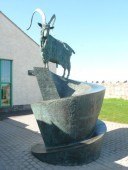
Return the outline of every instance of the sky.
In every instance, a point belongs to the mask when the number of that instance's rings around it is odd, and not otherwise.
[[[33,11],[37,8],[42,9],[46,16],[47,23],[54,13],[56,16],[55,28],[50,32],[55,38],[68,44],[74,49],[75,53],[71,57],[71,69],[70,78],[81,81],[122,81],[128,80],[128,15],[128,0],[63,0],[4,0],[0,0],[0,10],[8,17],[27,34],[38,43],[40,44],[40,29],[37,23],[41,22],[41,18],[37,13],[34,17],[33,22],[31,29],[28,31],[25,29],[28,28]],[[63,71],[61,65],[57,70],[57,74],[62,75]]]

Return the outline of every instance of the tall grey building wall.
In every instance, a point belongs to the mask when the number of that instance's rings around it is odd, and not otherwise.
[[[38,44],[37,44],[29,37],[22,31],[11,21],[1,12],[0,13],[0,59],[6,59],[11,60],[13,61],[12,72],[12,86],[13,84],[12,91],[12,95],[13,105],[24,105],[33,103],[42,100],[42,98],[40,90],[35,76],[28,76],[28,70],[33,70],[33,67],[41,67],[43,66],[43,62],[40,55],[40,48]],[[50,64],[50,70],[54,72],[56,71],[55,64]]]

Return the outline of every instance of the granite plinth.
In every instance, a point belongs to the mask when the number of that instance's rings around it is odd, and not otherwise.
[[[51,164],[60,165],[78,165],[87,164],[99,158],[100,155],[103,138],[106,131],[106,126],[103,122],[98,120],[92,137],[76,143],[72,143],[68,145],[66,145],[55,147],[50,147],[48,148],[44,146],[46,145],[40,144],[36,144],[32,146],[31,151],[34,156],[40,160]]]
[[[93,133],[99,113],[101,108],[104,95],[104,87],[92,84],[87,84],[81,83],[74,81],[69,80],[67,81],[63,80],[59,77],[54,76],[54,80],[56,78],[57,81],[53,81],[59,83],[56,85],[58,92],[58,94],[63,97],[59,98],[61,99],[56,99],[38,102],[38,103],[31,104],[32,109],[38,124],[41,133],[46,146],[51,147],[68,144],[75,142],[78,142],[85,139],[86,138],[90,137]],[[63,89],[59,90],[58,91],[58,87]]]
[[[56,99],[60,98],[55,85],[52,79],[52,76],[49,70],[46,68],[35,67],[34,70],[34,75],[36,76],[40,89],[43,99],[44,100]]]
[[[38,83],[44,100],[43,101],[31,104],[32,109],[38,124],[42,137],[44,141],[45,145],[41,144],[37,144],[32,147],[32,154],[37,157],[41,161],[53,164],[66,165],[77,165],[86,163],[90,163],[98,158],[100,154],[103,137],[106,131],[105,124],[102,122],[97,122],[98,116],[100,112],[103,100],[105,91],[104,87],[96,84],[88,83],[84,83],[72,80],[62,78],[51,72],[45,68],[34,68],[34,73],[37,78]]]

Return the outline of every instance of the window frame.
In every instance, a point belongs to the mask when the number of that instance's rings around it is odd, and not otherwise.
[[[4,59],[2,59],[0,58],[0,108],[11,107],[13,105],[12,98],[12,62],[13,64],[12,60]],[[1,75],[2,62],[1,61],[10,61],[10,82],[2,82],[1,79],[2,76]],[[9,83],[10,87],[10,104],[6,106],[2,106],[2,92],[1,94],[2,85],[8,85]]]

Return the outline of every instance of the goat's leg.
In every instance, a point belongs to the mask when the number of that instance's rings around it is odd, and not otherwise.
[[[66,76],[65,75],[66,68],[64,68],[63,76],[62,77]]]
[[[47,68],[49,71],[49,67],[48,63],[45,62],[44,64],[44,68]]]
[[[46,63],[44,63],[44,68],[46,68]]]
[[[49,65],[47,61],[47,68],[49,71]]]
[[[67,68],[68,72],[67,79],[69,78],[71,67],[71,65],[70,62]]]

